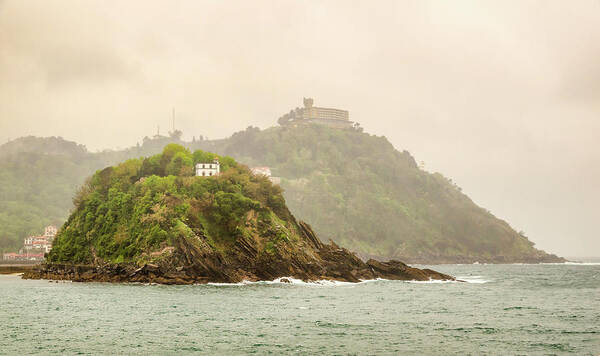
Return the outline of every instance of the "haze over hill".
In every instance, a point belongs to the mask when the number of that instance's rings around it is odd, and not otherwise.
[[[281,114],[298,105],[301,97],[311,95],[321,104],[345,109],[371,133],[386,136],[397,149],[410,151],[431,172],[440,171],[457,183],[473,200],[527,233],[545,250],[573,256],[599,251],[600,153],[597,138],[600,134],[600,26],[598,1],[443,2],[439,1],[381,1],[376,8],[366,2],[327,1],[307,5],[301,2],[138,2],[70,1],[34,2],[3,0],[0,5],[0,142],[27,135],[62,136],[96,149],[128,147],[143,133],[153,135],[158,124],[166,133],[172,105],[176,107],[177,125],[191,136],[225,137],[245,126],[270,127]]]
[[[180,132],[175,132],[169,137],[144,138],[144,144],[126,150],[89,153],[79,145],[56,138],[23,138],[0,146],[0,169],[7,184],[1,186],[0,248],[15,248],[20,236],[39,228],[46,222],[61,223],[66,217],[70,198],[90,173],[115,162],[161,152],[168,143],[176,143],[232,156],[249,165],[269,165],[281,179],[285,197],[293,213],[313,224],[318,234],[326,239],[330,238],[367,258],[398,259],[413,263],[532,262],[560,262],[559,258],[537,250],[523,233],[518,233],[506,223],[476,205],[449,179],[438,173],[430,174],[420,169],[410,153],[397,151],[385,138],[363,133],[361,128],[336,129],[320,125],[301,123],[293,125],[262,130],[251,127],[227,139],[186,142],[180,140]]]

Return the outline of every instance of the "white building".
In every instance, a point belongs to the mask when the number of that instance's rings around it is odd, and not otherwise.
[[[195,169],[196,167],[196,176],[215,176],[220,174],[220,166],[219,162],[216,158],[212,163],[197,163]]]
[[[33,250],[31,249],[40,250],[45,250],[43,251],[48,252],[51,250],[52,246],[52,242],[42,236],[31,236],[24,239],[24,249],[27,250]]]
[[[273,177],[270,168],[266,166],[263,166],[259,167],[254,167],[250,168],[251,170],[254,175],[262,175],[267,177],[274,184],[280,184],[281,180],[280,177]]]
[[[47,238],[52,239],[56,236],[58,230],[56,226],[50,225],[45,228],[44,236]]]
[[[33,248],[33,242],[35,238],[34,236],[29,236],[24,239],[24,248],[28,250]]]

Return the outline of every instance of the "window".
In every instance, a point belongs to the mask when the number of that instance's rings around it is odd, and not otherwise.
[[[211,176],[214,174],[211,172],[208,174]]]
[[[203,176],[205,176],[205,172],[203,170],[202,175]]]

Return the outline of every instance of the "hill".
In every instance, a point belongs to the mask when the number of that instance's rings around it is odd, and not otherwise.
[[[90,154],[83,146],[57,138],[40,138],[28,137],[13,141],[0,147],[0,250],[8,251],[17,249],[22,245],[23,237],[43,231],[43,227],[50,224],[61,225],[65,220],[71,205],[71,197],[86,176],[103,164]]]
[[[454,278],[429,270],[414,269],[398,261],[383,263],[372,260],[365,263],[349,252],[334,244],[324,245],[316,236],[308,224],[296,220],[287,208],[279,187],[273,185],[266,177],[253,175],[248,168],[227,157],[220,157],[221,175],[209,177],[194,176],[194,164],[201,162],[211,162],[216,155],[199,150],[192,153],[182,146],[171,144],[160,154],[148,158],[132,159],[118,165],[100,170],[81,187],[74,200],[75,209],[59,232],[45,263],[39,270],[25,273],[26,278],[68,279],[77,281],[150,282],[173,284],[252,281],[291,277],[310,281],[330,279],[352,282],[375,278],[424,280]]]
[[[299,217],[312,223],[318,234],[332,239],[365,257],[394,258],[415,263],[532,262],[558,262],[562,259],[534,248],[534,244],[488,211],[478,206],[453,182],[439,173],[429,173],[420,169],[408,151],[397,151],[385,137],[379,137],[351,129],[342,130],[316,125],[302,125],[297,127],[278,127],[261,131],[256,128],[249,128],[213,145],[211,149],[234,157],[251,165],[266,165],[272,167],[274,174],[282,177],[282,187],[291,210]]]
[[[106,150],[96,153],[89,152],[85,146],[57,137],[42,138],[30,136],[11,141],[0,146],[0,252],[15,251],[22,247],[23,237],[42,232],[44,227],[51,224],[59,226],[65,222],[72,206],[72,199],[78,187],[82,185],[87,177],[97,170],[127,159],[160,152],[165,145],[173,141],[172,139],[146,140],[149,144],[143,147],[137,146],[121,151]]]
[[[0,223],[0,248],[17,245],[27,229],[38,229],[48,220],[66,219],[75,187],[83,183],[86,176],[98,169],[131,158],[155,154],[172,141],[192,149],[201,149],[231,156],[250,166],[269,165],[275,175],[282,177],[281,186],[291,211],[297,216],[313,225],[317,233],[349,248],[365,258],[389,259],[394,258],[413,263],[466,263],[559,262],[564,260],[536,249],[531,241],[511,228],[508,224],[474,203],[449,179],[438,173],[422,171],[408,152],[396,150],[385,137],[378,137],[352,129],[343,130],[311,125],[298,126],[276,127],[264,130],[252,127],[221,140],[184,142],[178,137],[145,138],[143,144],[122,151],[86,152],[78,159],[63,156],[60,152],[47,153],[39,150],[45,146],[39,144],[36,152],[19,153],[13,148],[15,140],[0,147],[0,174],[13,185],[0,192],[5,209],[1,209]],[[42,162],[51,160],[55,169],[45,173]],[[39,177],[39,184],[23,184],[33,177]]]

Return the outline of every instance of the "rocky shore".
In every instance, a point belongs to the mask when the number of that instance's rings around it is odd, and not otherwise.
[[[263,176],[253,174],[251,170],[228,157],[219,157],[209,152],[197,151],[193,153],[178,145],[167,145],[160,155],[128,161],[97,172],[78,194],[72,214],[57,234],[45,265],[24,274],[23,278],[30,278],[81,281],[159,283],[163,284],[234,283],[245,281],[266,281],[286,277],[307,281],[330,280],[353,282],[378,278],[401,280],[453,280],[453,277],[430,270],[413,268],[399,261],[382,262],[371,260],[365,262],[351,252],[332,243],[324,245],[308,224],[296,220],[287,207],[280,187]],[[220,162],[221,173],[210,177],[194,175],[194,162]]]
[[[77,282],[129,282],[171,284],[199,284],[212,282],[231,283],[246,281],[272,280],[282,277],[291,277],[307,281],[330,280],[354,282],[379,278],[394,280],[455,280],[454,277],[428,269],[413,268],[399,261],[380,262],[372,259],[364,262],[354,254],[332,243],[325,245],[315,235],[309,225],[299,222],[304,240],[309,243],[301,254],[283,250],[276,254],[260,254],[247,240],[239,239],[233,249],[234,253],[225,257],[212,251],[201,244],[193,244],[182,238],[176,246],[164,249],[164,254],[154,262],[141,265],[131,263],[82,265],[50,263],[44,264],[33,270],[25,272],[22,278],[29,279],[69,280]]]

